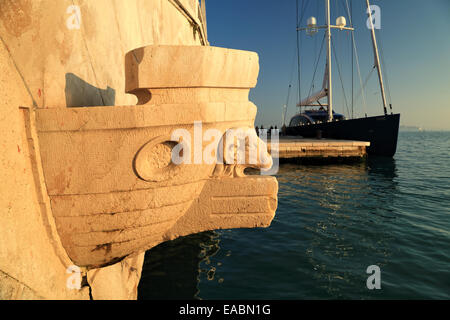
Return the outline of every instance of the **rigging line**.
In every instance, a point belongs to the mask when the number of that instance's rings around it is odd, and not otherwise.
[[[348,116],[350,113],[349,114],[348,104],[345,92],[343,81],[341,73],[341,70],[337,55],[334,44],[333,38],[332,37],[331,42],[333,51],[336,63],[338,70],[339,77],[341,82],[342,92],[343,90],[343,95],[347,111]]]
[[[357,101],[361,95],[362,95],[363,91],[367,85],[369,80],[370,80],[371,74],[372,76],[374,69],[375,71],[376,66],[374,66],[370,71],[365,80],[360,92],[359,93],[356,98]]]
[[[318,50],[317,52],[318,46],[317,41],[318,43],[318,37],[314,36],[314,56],[317,56]],[[319,1],[315,1],[316,3],[315,13],[318,14],[319,12]]]
[[[346,11],[345,4],[344,5],[344,0],[341,0],[340,2],[344,10],[345,11]],[[350,19],[348,15],[348,17],[350,22]],[[346,13],[348,14],[348,12]]]
[[[288,107],[289,100],[291,88],[292,86],[293,85],[289,84],[287,97],[287,101],[285,105],[284,104],[283,117],[283,122],[282,126],[285,126],[286,124],[286,118]]]
[[[356,64],[357,68],[360,85],[361,89],[361,93],[363,100],[364,111],[367,115],[367,105],[365,96],[364,91],[364,87],[362,81],[360,66],[359,62],[359,58],[356,45],[354,34],[353,30],[352,32],[352,40],[355,57]]]
[[[382,70],[385,72],[383,72],[386,82],[386,88],[387,90],[389,103],[391,112],[392,112],[392,101],[390,87],[388,77],[388,68],[385,62],[384,57],[382,41],[381,36],[381,32],[379,32],[378,35],[378,41],[380,45],[381,61],[381,62],[383,66]]]
[[[305,6],[305,1],[303,0],[302,2],[302,6],[301,10],[302,14],[300,17],[300,20],[298,22],[297,27],[300,27],[302,20],[303,22],[304,15],[306,12],[307,7],[308,9],[309,1],[311,0],[307,0],[306,4]]]
[[[318,37],[314,37],[314,56],[317,56],[318,52]]]
[[[286,116],[289,105],[290,97],[290,92],[292,87],[292,83],[294,72],[294,67],[296,55],[296,52],[294,51],[292,62],[291,72],[289,84],[287,98],[286,103],[284,109],[284,116],[283,125],[285,125]]]
[[[312,80],[311,86],[308,93],[308,97],[311,96],[312,91],[315,78],[315,77],[317,70],[318,64],[322,53],[325,40],[326,36],[326,34],[325,33],[322,42],[320,51],[315,63],[315,67]]]
[[[353,46],[354,50],[350,50],[352,51],[352,119],[354,116],[354,105],[355,101],[354,86],[354,64],[355,66],[354,59],[356,55],[356,64],[358,72],[359,82],[360,87],[361,85],[361,90],[363,90],[362,80],[361,75],[361,71],[359,65],[358,53],[356,49],[355,35],[355,31],[352,30],[351,45],[353,44]],[[348,0],[345,0],[345,5],[347,9],[347,15],[349,19],[350,25],[353,29],[353,2],[354,1],[350,0],[350,7],[348,4]],[[364,109],[364,113],[367,114],[367,106],[366,99],[364,95],[364,92],[361,91],[363,98]]]
[[[352,52],[351,57],[351,84],[352,82],[351,89],[351,118],[354,118],[354,53],[352,47],[352,41],[350,41],[350,51]],[[344,0],[342,0],[341,3],[346,13],[350,23],[350,27],[353,28],[353,22],[352,18],[353,10],[353,2],[351,1],[349,7],[348,0],[345,0],[345,4],[344,5]],[[351,31],[352,33],[352,39],[354,36],[353,31]]]
[[[346,1],[347,14],[349,18],[350,25],[353,27],[352,17],[353,7],[353,3],[351,0],[351,4],[349,9],[348,0],[344,0]]]
[[[296,55],[296,51],[294,49],[294,55],[293,53],[291,68],[291,72],[289,80],[289,85],[292,85],[293,78],[295,67],[294,69]]]
[[[361,92],[363,99],[364,112],[367,114],[367,106],[365,96],[363,91],[363,87],[361,74],[358,55],[356,45],[354,34],[354,31],[351,31],[351,42],[353,46],[352,55],[352,116],[353,118],[354,106],[354,101],[358,99],[354,99],[354,84],[353,80],[354,74],[354,59],[355,57],[357,67],[359,82],[360,82]],[[347,11],[347,13],[351,27],[353,28],[353,1],[350,2],[350,6],[349,7],[348,0],[345,0]]]
[[[301,93],[301,73],[300,58],[300,54],[299,33],[299,29],[298,31],[300,21],[299,20],[299,0],[296,0],[296,34],[297,54],[297,60],[298,80],[298,98],[300,101]],[[304,2],[302,2],[302,7],[304,4]]]
[[[351,66],[352,74],[352,78],[351,76],[352,82],[352,120],[354,117],[354,53],[351,47],[351,40],[350,43],[350,50],[352,53],[351,57],[352,67]],[[353,28],[352,18],[353,10],[353,4],[352,0],[351,0],[350,5],[350,10],[349,15],[350,13],[349,19],[351,28]],[[347,4],[348,4],[347,0],[346,0]]]
[[[344,87],[343,80],[341,73],[339,61],[342,57],[342,48],[340,47],[342,35],[342,33],[338,32],[336,44],[334,44],[334,39],[336,38],[331,38],[332,49],[338,69],[338,71],[341,83],[342,90],[344,95],[343,96],[344,100],[342,103],[343,115],[344,113],[344,103],[347,110],[347,114],[348,118],[350,116],[348,106],[348,102],[346,98]],[[336,0],[336,9],[338,6],[338,0]],[[340,57],[338,57],[338,52],[340,53]]]
[[[297,51],[298,79],[298,101],[301,101],[301,64],[300,45],[301,41],[302,33],[299,34],[299,30],[298,29],[300,26],[303,20],[304,15],[309,4],[309,0],[307,0],[306,5],[304,0],[302,1],[301,14],[299,19],[298,2],[300,0],[296,0],[296,8],[297,24],[296,28],[297,32]]]

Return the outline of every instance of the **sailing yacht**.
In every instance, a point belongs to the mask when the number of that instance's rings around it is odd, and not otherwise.
[[[306,30],[308,34],[312,34],[322,29],[326,31],[325,38],[327,46],[327,52],[325,72],[321,90],[300,101],[296,106],[307,108],[315,107],[315,110],[305,110],[293,116],[285,129],[285,134],[290,135],[308,137],[320,137],[324,138],[369,141],[370,145],[367,150],[368,154],[392,157],[396,152],[399,127],[400,115],[392,113],[392,107],[390,103],[390,115],[388,109],[375,31],[369,0],[366,0],[368,16],[370,22],[372,42],[374,55],[374,68],[377,68],[384,114],[376,116],[347,119],[342,115],[333,111],[332,61],[331,56],[331,33],[332,29],[354,31],[354,27],[346,27],[346,17],[338,17],[334,26],[330,24],[330,0],[325,0],[325,8],[326,26],[317,26],[314,16],[308,19],[306,28],[297,28],[297,32]],[[320,102],[323,98],[327,98],[326,103]],[[354,38],[352,33],[353,43]]]

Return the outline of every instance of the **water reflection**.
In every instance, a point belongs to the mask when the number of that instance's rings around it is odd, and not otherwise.
[[[139,299],[292,299],[315,298],[360,298],[368,293],[365,287],[366,269],[369,265],[376,264],[382,268],[387,265],[392,254],[392,242],[391,227],[396,218],[395,204],[397,191],[397,171],[395,159],[372,158],[363,163],[328,165],[281,165],[277,178],[279,182],[279,207],[272,226],[268,229],[236,230],[226,230],[197,234],[162,244],[147,253],[139,291]]]
[[[215,270],[215,267],[205,268],[207,267],[200,268],[200,264],[207,266],[211,265],[210,258],[214,256],[219,250],[219,241],[217,232],[203,232],[163,243],[156,247],[146,252],[142,275],[138,290],[138,295],[139,299],[156,300],[196,299],[199,291],[198,286],[200,274],[206,274],[206,276],[213,279]]]
[[[278,179],[280,183],[280,196],[283,200],[283,204],[287,209],[286,215],[297,215],[298,232],[304,233],[307,239],[304,241],[306,261],[301,263],[301,268],[308,270],[307,274],[316,285],[315,291],[321,292],[317,297],[342,298],[352,291],[356,298],[361,294],[367,294],[364,289],[365,270],[370,264],[376,264],[381,267],[387,264],[392,253],[389,220],[395,218],[394,202],[397,189],[395,159],[371,158],[367,162],[351,165],[307,166],[288,166],[281,168]],[[354,287],[361,288],[355,291]]]

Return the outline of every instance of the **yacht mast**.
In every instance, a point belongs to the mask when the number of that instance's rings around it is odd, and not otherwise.
[[[330,0],[325,0],[325,5],[326,25],[321,26],[317,26],[315,17],[310,17],[306,28],[297,28],[297,31],[306,30],[308,35],[313,35],[320,29],[325,30],[326,32],[325,37],[327,41],[327,54],[323,85],[320,91],[309,96],[305,99],[300,101],[296,106],[325,106],[321,104],[312,104],[312,103],[321,99],[327,97],[328,122],[333,120],[333,107],[332,102],[333,98],[332,93],[332,66],[331,62],[332,58],[331,45],[331,30],[334,29],[354,31],[354,27],[346,27],[346,22],[344,17],[339,17],[336,21],[337,25],[332,25],[330,19]]]
[[[373,49],[374,51],[375,65],[377,68],[382,98],[383,102],[384,114],[387,115],[387,105],[383,80],[380,64],[380,62],[377,44],[376,38],[375,31],[372,18],[372,14],[370,6],[369,0],[366,0],[367,8],[368,15],[370,23],[372,37]]]
[[[326,25],[327,31],[326,29],[327,35],[326,33],[327,41],[327,66],[328,86],[327,90],[328,110],[328,121],[332,121],[333,119],[332,104],[332,75],[331,70],[332,72],[331,59],[332,61],[331,54],[331,35],[330,12],[330,0],[325,0],[326,16]]]

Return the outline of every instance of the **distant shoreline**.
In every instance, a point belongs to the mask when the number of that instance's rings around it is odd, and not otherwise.
[[[399,129],[400,132],[450,132],[450,129],[432,129],[419,127],[413,126],[400,126]]]

